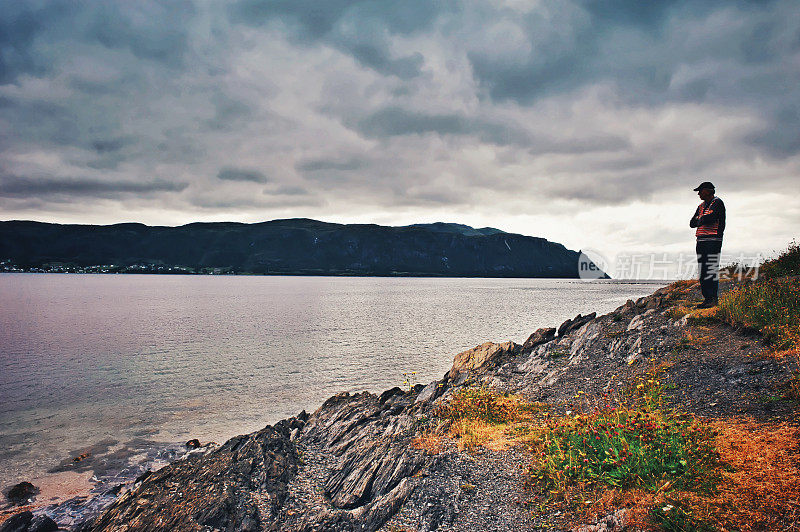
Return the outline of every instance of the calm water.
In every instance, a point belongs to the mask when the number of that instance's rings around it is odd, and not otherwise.
[[[220,442],[233,435],[250,432],[305,409],[311,411],[336,391],[380,391],[404,383],[403,373],[415,371],[414,382],[428,383],[448,371],[454,354],[483,342],[513,340],[521,344],[536,327],[555,326],[579,313],[610,311],[627,300],[651,293],[657,287],[648,283],[591,282],[560,280],[181,276],[0,274],[0,487],[40,475],[69,456],[69,452],[100,442],[142,440],[170,443],[196,437]]]

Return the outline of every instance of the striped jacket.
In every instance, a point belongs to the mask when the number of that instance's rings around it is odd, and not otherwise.
[[[709,202],[702,202],[696,210],[690,221],[690,227],[696,228],[696,234],[697,240],[722,240],[726,222],[726,213],[724,204],[722,200],[716,196]]]

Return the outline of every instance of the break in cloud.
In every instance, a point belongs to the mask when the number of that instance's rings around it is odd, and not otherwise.
[[[124,1],[29,0],[4,3],[0,15],[0,207],[3,217],[91,223],[134,221],[159,224],[217,220],[257,221],[281,217],[310,217],[332,221],[404,224],[439,220],[492,226],[607,252],[692,249],[687,220],[697,201],[691,189],[703,179],[715,182],[730,211],[729,250],[772,251],[795,237],[800,217],[800,11],[797,1],[694,1],[520,0],[458,2],[350,0]]]

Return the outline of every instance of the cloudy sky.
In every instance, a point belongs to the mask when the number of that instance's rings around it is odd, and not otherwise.
[[[576,249],[594,248],[609,256],[640,251],[691,252],[694,238],[687,221],[699,201],[692,189],[701,181],[712,180],[729,210],[726,250],[746,253],[784,248],[800,229],[800,4],[796,1],[499,0],[494,1],[210,0],[93,0],[78,1],[0,0],[0,218],[77,223],[140,222],[165,225],[226,220],[249,222],[304,216],[327,221],[390,224],[447,221],[541,236]]]

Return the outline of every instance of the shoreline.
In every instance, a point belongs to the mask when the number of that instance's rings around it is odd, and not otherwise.
[[[102,475],[98,478],[92,470],[86,478],[86,470],[81,473],[65,471],[76,475],[74,484],[68,483],[66,493],[53,495],[59,500],[45,502],[45,487],[48,495],[60,486],[57,476],[62,473],[58,472],[34,479],[43,482],[42,491],[33,503],[24,508],[33,511],[35,515],[47,515],[63,526],[74,526],[86,518],[94,517],[110,505],[120,496],[134,488],[147,471],[155,472],[168,465],[186,458],[191,455],[197,455],[199,451],[185,450],[181,453],[181,444],[165,444],[161,445],[157,444],[149,448],[148,455],[168,453],[173,459],[160,462],[158,469],[154,468],[152,458],[144,458],[138,462],[129,464],[135,472],[129,472],[121,477],[116,474],[110,476]],[[9,516],[23,508],[19,507],[0,510],[0,523]],[[211,441],[203,446],[202,453],[208,453],[221,446]],[[399,389],[397,387],[374,393],[368,392],[362,393],[382,397]],[[337,392],[324,401],[323,405],[342,395],[351,396],[346,392]],[[604,284],[618,282],[625,283],[638,282],[600,279],[591,282],[599,281]],[[641,284],[664,286],[662,281],[640,281]],[[433,382],[426,387],[418,383],[413,389],[418,391],[429,388]],[[278,421],[275,425],[288,422],[296,418],[288,418]],[[243,436],[239,435],[229,439],[228,442]],[[112,496],[108,495],[112,488],[116,488]],[[576,278],[575,282],[586,282]],[[94,457],[102,459],[104,454]],[[354,392],[353,397],[362,395]],[[650,296],[643,296],[640,301]],[[65,459],[61,465],[68,463]],[[267,425],[267,429],[274,425]],[[83,483],[76,480],[82,479]]]
[[[399,301],[410,304],[420,297],[414,288],[423,284],[428,287],[421,304],[413,314],[437,317],[445,313],[434,308],[427,309],[442,297],[448,308],[455,312],[461,308],[475,316],[486,316],[476,329],[452,327],[446,324],[426,323],[408,318],[409,325],[395,323],[387,327],[378,321],[368,323],[376,331],[365,334],[353,332],[358,320],[337,318],[335,314],[325,321],[330,325],[343,325],[341,333],[310,333],[302,331],[308,327],[302,324],[291,329],[314,341],[332,338],[329,343],[320,345],[316,351],[327,358],[334,354],[337,359],[320,359],[325,368],[344,366],[350,356],[359,356],[360,350],[370,348],[374,341],[380,342],[374,355],[361,357],[369,361],[370,367],[366,370],[352,363],[352,371],[346,368],[330,377],[315,369],[320,385],[313,388],[300,386],[300,401],[289,401],[288,409],[274,408],[257,398],[232,411],[230,416],[225,412],[238,403],[236,399],[219,401],[217,392],[221,392],[223,397],[235,392],[227,392],[223,385],[208,387],[198,391],[192,383],[206,383],[197,379],[216,377],[205,371],[193,371],[191,367],[206,360],[212,361],[219,358],[204,347],[199,359],[194,348],[174,348],[177,367],[170,360],[172,353],[160,348],[139,349],[134,345],[116,343],[117,335],[124,343],[136,332],[134,327],[122,326],[123,334],[95,332],[88,326],[85,332],[79,329],[79,337],[73,340],[69,338],[71,331],[65,331],[68,337],[63,348],[57,346],[49,351],[41,341],[29,346],[13,340],[3,347],[11,353],[12,370],[1,378],[4,388],[15,402],[6,406],[12,409],[19,408],[19,416],[14,411],[6,415],[5,436],[0,438],[10,452],[18,453],[4,461],[2,488],[40,476],[63,459],[71,457],[70,451],[78,452],[87,445],[91,446],[106,438],[113,438],[123,443],[133,439],[157,440],[165,442],[182,441],[197,437],[220,442],[243,432],[250,432],[289,416],[303,408],[313,409],[331,395],[341,390],[354,391],[368,390],[377,394],[402,382],[401,373],[417,369],[416,377],[421,383],[435,380],[448,369],[456,353],[484,340],[503,336],[521,342],[529,331],[529,327],[552,321],[554,293],[566,290],[575,296],[568,297],[567,310],[595,307],[585,304],[594,300],[607,311],[624,301],[626,297],[637,297],[652,290],[650,284],[627,285],[610,282],[585,284],[581,281],[488,281],[484,280],[466,281],[383,281],[375,279],[361,281],[347,281],[343,288],[375,285],[376,289],[368,288],[362,300],[367,304],[381,304],[382,294],[392,295],[396,290],[403,295]],[[58,364],[58,374],[67,379],[67,389],[88,389],[84,382],[101,384],[108,381],[116,385],[129,381],[130,385],[122,388],[124,392],[137,387],[145,387],[119,372],[132,364],[144,366],[138,360],[153,361],[161,373],[189,371],[188,392],[169,393],[156,388],[156,394],[135,394],[128,399],[112,397],[99,397],[97,402],[89,403],[85,399],[67,404],[60,399],[60,392],[43,390],[46,394],[55,393],[52,406],[42,406],[35,394],[26,394],[33,399],[26,399],[21,385],[15,385],[33,373],[38,376],[37,366],[51,359]],[[95,293],[102,298],[117,292],[115,287],[126,278],[96,278],[96,283],[87,278],[72,275],[70,279],[46,275],[41,277],[35,276],[6,277],[6,287],[23,287],[15,291],[23,298],[26,292],[48,294],[63,285],[66,294],[78,294],[77,302],[94,301]],[[298,385],[283,370],[281,380],[267,381],[281,385],[263,384],[259,396],[276,391],[274,404],[283,404],[288,393],[297,394]],[[292,283],[287,277],[286,281],[275,280],[270,286],[289,286],[292,293],[316,291],[319,285],[337,285],[335,281],[322,279],[309,283],[302,280]],[[245,352],[258,353],[258,344],[269,340],[267,333],[253,337],[247,329],[237,343]],[[157,291],[159,287],[173,284],[171,279],[149,277],[123,285]],[[218,280],[207,282],[202,278],[192,279],[186,277],[188,284],[199,289],[211,285],[222,288],[212,289],[225,299],[227,284]],[[298,342],[282,343],[290,356],[294,351],[303,356],[291,356],[291,360],[310,360],[311,365],[317,363],[313,354],[302,352],[303,346]],[[516,316],[511,312],[508,318],[494,318],[512,303],[523,300],[535,302],[525,306],[524,315]],[[264,358],[253,354],[234,366],[228,373],[241,374]],[[212,315],[209,310],[217,304],[217,300],[201,300],[202,310],[188,313],[193,324],[195,314],[200,319]],[[73,321],[67,310],[48,314],[41,321],[56,323]],[[97,377],[91,368],[92,360],[116,349],[112,356],[97,359],[106,361],[104,373]],[[173,318],[165,311],[157,318],[135,321],[136,327],[147,327]],[[233,284],[244,288],[236,292],[250,291],[249,286],[260,285],[268,281],[238,281],[230,279]],[[148,418],[135,406],[146,400],[157,407]],[[241,357],[239,348],[223,349],[220,353],[225,360]],[[144,367],[136,378],[150,383],[161,377],[151,376]],[[480,301],[486,295],[490,311],[472,309],[476,301]],[[41,348],[44,355],[25,363],[27,350],[33,351]],[[113,313],[125,319],[124,308],[111,301]],[[174,346],[179,338],[171,336],[165,331],[164,342]],[[468,287],[473,297],[464,298],[457,287]],[[282,354],[276,350],[268,350],[269,362]],[[402,354],[403,362],[391,363],[393,353]],[[387,328],[393,336],[381,341],[381,335]],[[72,372],[67,360],[78,356]],[[35,307],[39,307],[46,302],[44,298],[37,298]],[[243,315],[238,309],[228,314],[234,317]],[[240,325],[226,326],[234,334]],[[40,373],[45,380],[55,371]],[[405,333],[417,334],[410,342]],[[142,298],[143,306],[151,305],[147,298]],[[343,356],[335,355],[341,344]],[[248,381],[247,388],[252,386],[246,374],[242,377]],[[21,316],[32,313],[23,308]],[[341,289],[331,289],[334,297]],[[306,312],[306,306],[300,306],[298,311]],[[607,297],[612,298],[610,303],[602,303]],[[146,359],[137,355],[141,352],[146,353]],[[435,329],[442,329],[446,332],[440,335]],[[472,301],[463,304],[457,302],[468,299]],[[29,437],[21,433],[36,432]],[[539,294],[539,286],[547,287]],[[181,293],[182,289],[167,292]],[[228,319],[225,323],[239,323]],[[59,436],[64,426],[64,437]],[[110,287],[102,290],[92,287]],[[306,387],[314,392],[312,397]],[[13,320],[4,322],[13,325]],[[447,315],[458,315],[448,311]],[[86,357],[79,353],[90,353]],[[114,421],[116,415],[121,421]]]
[[[31,511],[35,516],[46,515],[68,529],[96,515],[133,486],[148,471],[156,471],[188,455],[193,450],[186,448],[185,443],[141,442],[139,446],[131,447],[127,444],[106,444],[102,442],[69,453],[70,458],[66,458],[42,475],[27,479],[37,490],[31,502],[18,506],[8,505],[0,506],[0,523],[22,511]],[[205,445],[205,449],[218,445],[212,442]],[[12,488],[8,485],[5,490]]]
[[[443,527],[454,530],[594,530],[575,526],[575,519],[589,519],[558,506],[540,513],[523,510],[539,496],[522,482],[529,458],[519,446],[503,444],[461,449],[462,441],[446,435],[451,425],[438,416],[455,395],[476,386],[501,394],[512,393],[536,404],[546,404],[553,417],[571,413],[577,397],[602,399],[610,387],[621,390],[643,377],[654,364],[663,368],[668,400],[709,423],[746,414],[766,423],[791,418],[792,403],[766,403],[760,398],[790,373],[780,362],[759,356],[764,349],[759,335],[679,313],[680,304],[700,298],[696,287],[678,282],[602,315],[577,316],[556,328],[535,330],[524,344],[488,342],[456,355],[451,370],[440,380],[403,389],[396,387],[380,393],[340,393],[329,398],[312,414],[301,413],[253,433],[235,437],[220,446],[188,454],[140,480],[105,509],[85,530],[120,530],[123,523],[146,530],[168,527],[204,526],[258,530],[267,525],[295,531],[325,530],[431,530]],[[584,523],[618,531],[637,514],[623,505]],[[699,326],[709,339],[684,347]]]

